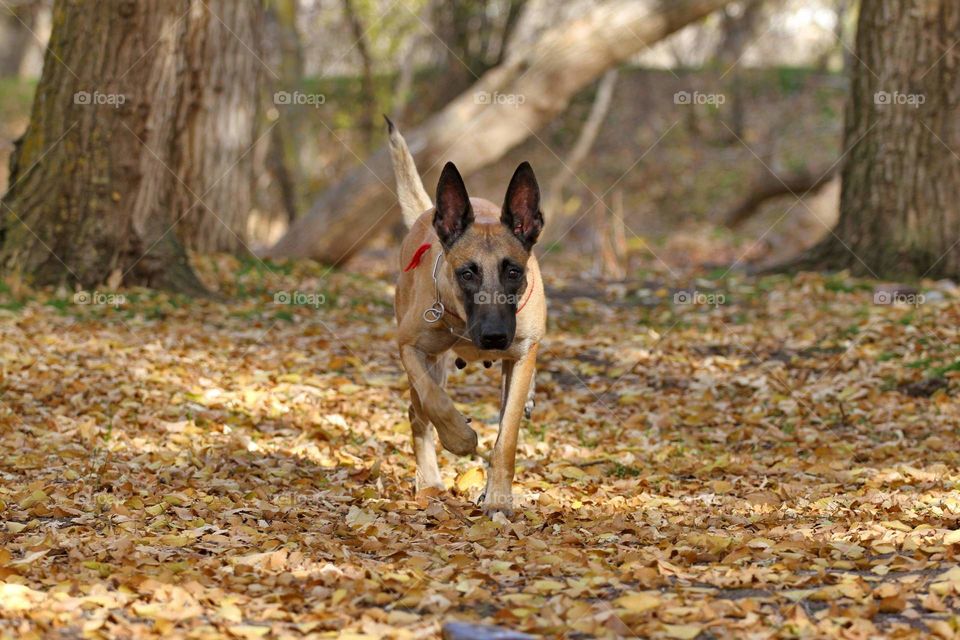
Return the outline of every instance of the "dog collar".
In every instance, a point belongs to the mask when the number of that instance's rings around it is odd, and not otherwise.
[[[423,318],[428,324],[433,324],[439,321],[445,312],[445,308],[442,302],[438,276],[439,272],[439,266],[444,254],[442,250],[438,252],[432,275],[435,285],[435,300],[434,304],[423,312]],[[418,252],[422,256],[421,250],[425,246],[429,249],[429,244],[421,246]],[[419,263],[419,258],[415,255],[414,259]]]

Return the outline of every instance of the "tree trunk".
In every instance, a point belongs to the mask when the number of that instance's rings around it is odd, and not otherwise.
[[[960,38],[960,5],[953,0],[874,0],[862,4],[857,35],[857,61],[852,66],[852,100],[848,107],[845,144],[849,150],[842,174],[841,211],[836,231],[788,267],[800,268],[851,269],[854,273],[886,278],[919,277],[960,277],[960,163],[954,150],[960,149],[960,54],[952,47]]]
[[[571,97],[606,71],[639,51],[726,4],[732,0],[658,0],[654,1],[616,0],[593,9],[583,17],[563,23],[543,34],[533,45],[510,54],[504,63],[488,71],[470,88],[418,128],[404,134],[421,169],[446,159],[454,161],[463,173],[472,172],[495,161],[565,109]],[[314,202],[311,211],[297,222],[266,255],[312,257],[327,263],[340,264],[348,260],[377,229],[390,225],[386,215],[396,212],[389,153],[383,147]]]
[[[244,80],[233,69],[234,63],[250,69],[238,56],[223,58],[220,52],[231,50],[224,39],[213,36],[223,28],[199,0],[157,0],[85,2],[57,1],[53,11],[53,29],[27,132],[17,143],[11,162],[10,188],[3,199],[0,232],[0,266],[21,272],[38,284],[68,283],[90,288],[107,281],[167,288],[197,295],[205,291],[192,272],[175,228],[193,234],[186,239],[191,246],[237,246],[220,230],[217,215],[236,233],[242,231],[244,192],[250,185],[232,174],[229,168],[252,142],[244,115],[249,108],[231,86]],[[206,4],[230,24],[247,11],[231,10],[226,0]],[[219,240],[200,239],[206,233]],[[197,197],[209,203],[212,213]]]
[[[192,0],[178,51],[180,63],[174,170],[182,182],[174,207],[178,220],[178,233],[188,248],[203,253],[220,251],[240,253],[246,251],[246,226],[252,204],[253,171],[252,146],[257,139],[260,72],[274,73],[262,63],[259,46],[262,9],[260,2],[245,0]]]
[[[352,37],[354,41],[354,47],[359,55],[361,63],[360,96],[360,111],[359,126],[364,144],[365,150],[369,150],[372,145],[377,119],[377,99],[373,68],[373,62],[367,41],[366,30],[353,0],[342,0],[345,17],[351,30]]]
[[[723,37],[716,56],[723,69],[723,75],[731,74],[731,94],[730,117],[733,142],[743,139],[746,135],[746,105],[742,60],[744,52],[760,26],[764,8],[763,3],[758,0],[752,0],[741,6],[739,14],[731,15],[728,8],[724,13],[722,25]]]
[[[279,200],[289,223],[296,219],[301,206],[301,196],[304,174],[298,153],[298,141],[303,134],[303,106],[287,104],[272,129],[267,164],[269,170],[278,187]],[[268,4],[266,14],[267,32],[263,43],[272,47],[272,56],[264,56],[279,68],[279,80],[272,78],[273,89],[270,93],[295,90],[301,87],[304,75],[304,54],[302,41],[297,25],[299,0],[275,0]]]

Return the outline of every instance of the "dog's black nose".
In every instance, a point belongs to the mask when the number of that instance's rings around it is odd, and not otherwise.
[[[491,333],[489,334],[485,334],[480,337],[480,347],[483,349],[488,349],[497,350],[506,348],[508,344],[508,336],[504,333]]]

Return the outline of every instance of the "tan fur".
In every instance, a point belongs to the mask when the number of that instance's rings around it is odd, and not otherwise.
[[[476,220],[442,260],[438,277],[441,300],[459,319],[447,313],[435,324],[426,323],[422,313],[434,304],[436,293],[432,272],[442,245],[432,225],[433,208],[416,219],[401,246],[395,304],[398,326],[398,344],[402,363],[407,372],[411,389],[410,413],[417,464],[417,491],[429,487],[443,488],[434,447],[434,428],[438,432],[444,447],[454,453],[463,455],[476,452],[477,438],[444,389],[450,352],[468,361],[501,360],[503,377],[499,433],[490,457],[483,505],[484,511],[512,513],[512,484],[518,435],[525,405],[532,387],[538,346],[545,333],[546,305],[541,276],[536,258],[527,254],[500,221],[500,208],[487,200],[470,198]],[[515,339],[504,351],[483,351],[465,337],[464,312],[453,270],[468,260],[497,264],[506,255],[522,263],[526,259],[526,287],[520,294],[525,303],[518,314]],[[418,248],[426,242],[431,245],[417,268],[403,272]]]
[[[388,126],[390,154],[397,185],[397,194],[403,219],[407,229],[411,228],[422,213],[431,208],[433,204],[424,188],[413,158],[405,140],[389,118],[384,116]]]

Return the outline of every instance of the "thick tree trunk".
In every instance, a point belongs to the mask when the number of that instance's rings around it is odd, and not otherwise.
[[[57,1],[53,13],[53,29],[28,128],[11,158],[10,187],[2,202],[0,266],[21,272],[38,284],[72,283],[90,288],[106,281],[169,288],[195,294],[204,290],[193,274],[175,230],[179,224],[196,234],[189,244],[201,247],[200,233],[224,239],[214,215],[196,197],[202,197],[223,221],[241,231],[243,192],[250,184],[233,176],[230,167],[253,140],[241,112],[248,108],[227,84],[241,81],[217,50],[226,43],[209,38],[208,27],[219,20],[208,15],[201,0],[157,0],[85,2]],[[207,3],[214,10],[223,9],[228,0]]]
[[[854,273],[894,279],[907,276],[960,278],[960,163],[955,152],[960,148],[960,60],[952,45],[960,39],[960,5],[954,0],[871,0],[861,6],[857,40],[857,58],[852,67],[852,99],[848,108],[845,141],[848,152],[842,175],[841,212],[836,231],[789,267],[802,268],[851,269]]]
[[[191,0],[189,13],[184,20],[185,28],[178,50],[180,63],[174,170],[182,182],[174,207],[178,219],[178,234],[188,248],[204,253],[220,251],[239,253],[246,251],[246,226],[252,204],[253,172],[253,148],[259,124],[259,79],[266,70],[259,48],[262,11],[261,2],[252,0]]]
[[[638,51],[727,4],[732,0],[614,0],[546,32],[531,46],[512,53],[503,63],[484,74],[475,84],[417,129],[404,134],[422,170],[443,160],[453,160],[465,174],[496,161],[563,110],[574,95],[608,69],[620,63]],[[378,228],[389,226],[388,215],[394,202],[389,154],[383,147],[316,200],[310,212],[294,224],[285,236],[265,254],[273,256],[307,256],[338,265],[349,259]]]

